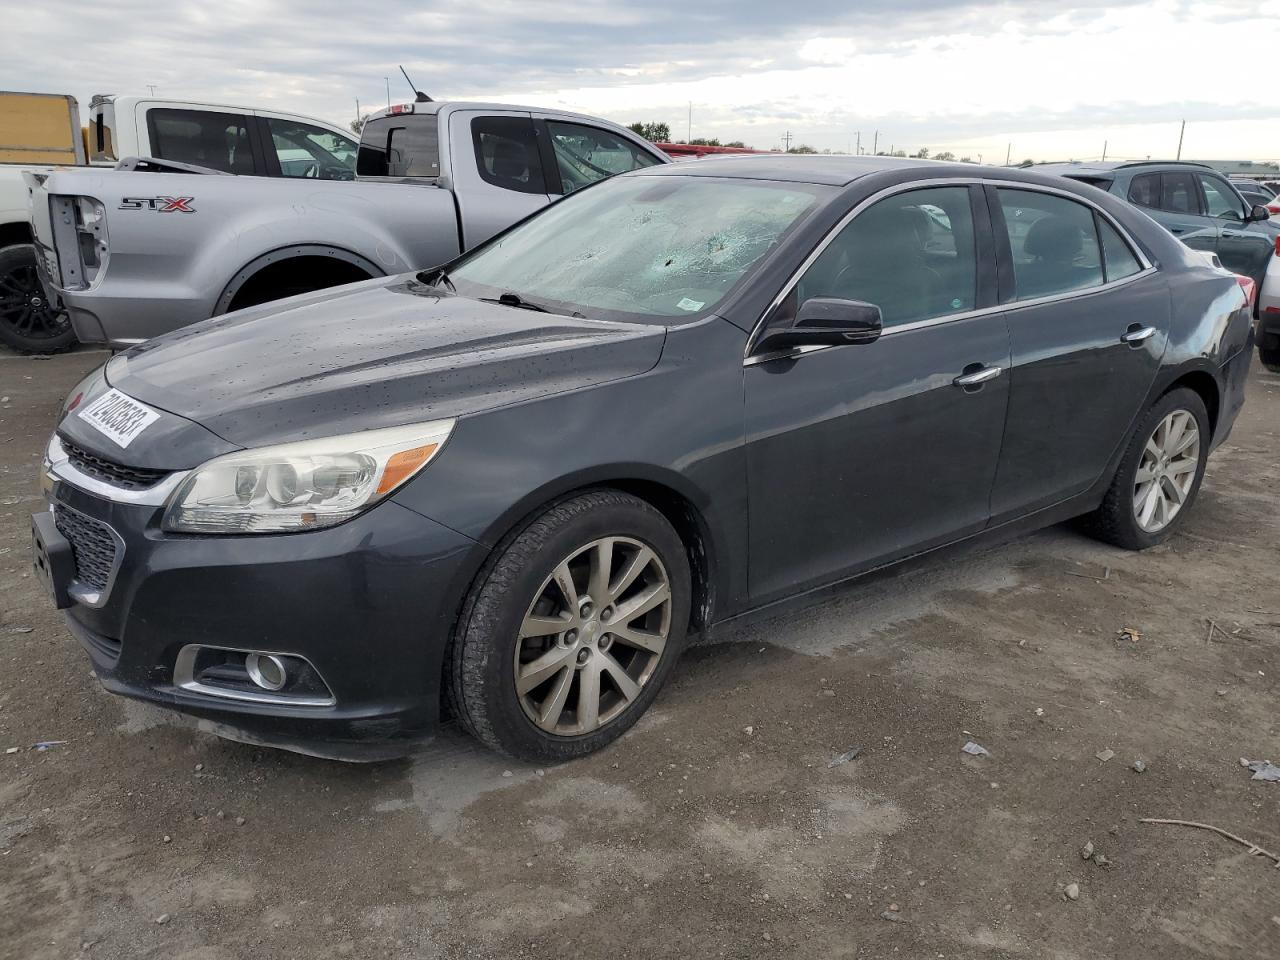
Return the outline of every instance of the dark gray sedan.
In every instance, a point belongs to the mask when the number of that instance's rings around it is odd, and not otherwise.
[[[227,315],[136,347],[89,377],[67,399],[43,469],[50,510],[33,516],[36,566],[107,689],[210,719],[224,735],[329,756],[366,759],[407,753],[452,717],[491,747],[530,760],[559,761],[600,748],[629,727],[653,701],[691,635],[762,614],[815,590],[945,545],[1012,534],[1080,515],[1106,541],[1139,550],[1167,539],[1194,502],[1210,451],[1227,436],[1242,404],[1253,333],[1242,289],[1124,202],[1082,184],[1029,172],[876,158],[751,157],[651,168],[604,182],[568,197],[443,269],[355,284]]]

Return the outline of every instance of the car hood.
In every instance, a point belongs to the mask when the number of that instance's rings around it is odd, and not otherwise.
[[[198,425],[235,446],[257,446],[465,415],[643,373],[658,363],[666,333],[663,326],[582,319],[483,302],[448,294],[410,278],[396,276],[310,294],[209,320],[139,345],[108,363],[105,375],[111,386],[147,404]],[[166,457],[178,461],[155,465],[175,469],[190,466],[179,445],[164,451],[142,443],[136,454],[150,461]]]

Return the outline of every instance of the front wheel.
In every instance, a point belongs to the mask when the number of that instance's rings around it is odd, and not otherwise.
[[[36,263],[36,248],[30,244],[17,244],[0,249],[0,341],[22,353],[52,354],[64,351],[75,345],[76,337],[65,311],[52,309],[38,278]]]
[[[684,646],[690,610],[690,570],[683,543],[662,514],[642,500],[615,490],[592,491],[553,505],[497,549],[464,606],[447,663],[448,696],[458,721],[482,742],[509,756],[535,762],[559,762],[597,750],[622,734],[646,710],[669,675]]]
[[[1099,509],[1086,520],[1099,539],[1130,549],[1143,550],[1167,539],[1195,500],[1201,484],[1209,452],[1210,428],[1206,408],[1198,393],[1187,388],[1177,388],[1161,398],[1145,413],[1123,456],[1112,483]]]

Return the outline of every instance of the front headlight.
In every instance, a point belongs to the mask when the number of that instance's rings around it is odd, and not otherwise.
[[[162,522],[165,531],[222,534],[302,531],[339,524],[377,503],[421,470],[439,451],[452,431],[455,420],[444,420],[247,450],[212,459],[191,473],[171,496]]]

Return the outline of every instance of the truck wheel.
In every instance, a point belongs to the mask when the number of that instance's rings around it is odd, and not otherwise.
[[[22,353],[53,354],[70,349],[77,341],[66,312],[52,309],[38,278],[36,266],[36,248],[30,244],[18,244],[0,248],[0,341]]]
[[[597,750],[627,730],[652,703],[683,649],[690,612],[691,576],[684,544],[661,513],[642,500],[615,490],[596,490],[555,504],[499,546],[462,610],[446,666],[446,693],[456,719],[483,743],[507,755],[532,762],[561,762]]]

